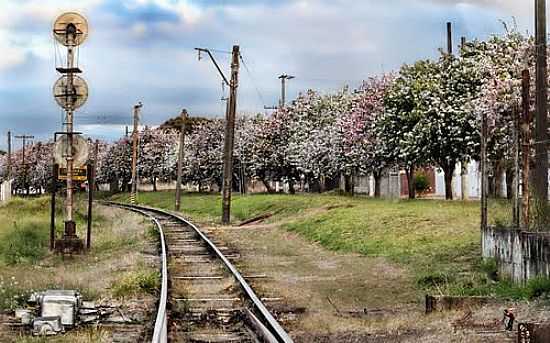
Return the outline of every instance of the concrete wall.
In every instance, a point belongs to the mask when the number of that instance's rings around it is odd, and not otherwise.
[[[11,199],[12,183],[13,182],[11,179],[10,181],[6,181],[0,184],[0,202],[5,202],[10,200]]]
[[[485,258],[495,258],[500,274],[508,277],[517,283],[522,283],[533,277],[540,275],[550,277],[550,233],[537,233],[496,229],[494,228],[487,228],[482,234],[482,256]]]

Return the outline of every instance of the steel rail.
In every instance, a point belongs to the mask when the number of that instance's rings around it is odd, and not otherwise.
[[[161,258],[162,262],[161,271],[161,290],[159,302],[152,339],[152,343],[167,343],[167,313],[168,287],[167,253],[165,235],[161,223],[155,217],[143,210],[133,206],[130,206],[113,202],[101,202],[110,206],[114,206],[126,209],[143,215],[150,218],[157,228],[159,232],[161,245]]]
[[[254,323],[263,325],[265,328],[260,330],[266,330],[272,334],[278,343],[293,343],[293,340],[272,315],[244,278],[233,264],[229,260],[205,234],[195,225],[180,215],[173,212],[151,207],[125,204],[113,202],[104,202],[104,203],[132,210],[136,212],[141,213],[153,219],[157,225],[161,225],[153,216],[147,213],[147,211],[157,213],[175,218],[192,228],[195,232],[222,261],[239,283],[242,289],[250,300],[253,306],[261,316],[259,323]],[[156,333],[160,314],[160,305],[157,317],[155,328]],[[164,327],[166,327],[166,314],[164,313]],[[163,266],[166,262],[166,258],[163,258]],[[164,312],[166,309],[166,302],[164,302]],[[163,342],[167,341],[153,341],[153,343]],[[265,332],[261,332],[265,339]],[[164,241],[164,234],[162,234],[163,238]]]

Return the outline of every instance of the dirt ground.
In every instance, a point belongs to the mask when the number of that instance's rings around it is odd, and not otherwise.
[[[268,298],[267,304],[297,342],[515,342],[517,333],[506,333],[501,322],[503,308],[516,307],[517,318],[521,321],[550,318],[549,308],[540,304],[516,303],[492,303],[483,307],[460,311],[425,315],[424,294],[415,288],[414,281],[405,269],[382,258],[374,258],[351,254],[338,254],[306,241],[296,234],[285,231],[276,224],[262,224],[242,227],[212,227],[205,229],[215,240],[239,252],[240,257],[233,261],[261,297]]]

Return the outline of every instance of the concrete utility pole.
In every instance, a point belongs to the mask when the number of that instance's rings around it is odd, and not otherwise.
[[[537,208],[538,226],[542,225],[545,218],[548,196],[548,166],[547,141],[547,117],[548,113],[547,94],[547,57],[546,0],[535,0],[535,16],[536,56],[536,108],[535,139],[535,153],[536,157],[535,162],[534,193],[536,201],[535,205]]]
[[[234,132],[236,109],[236,102],[238,83],[239,64],[240,52],[239,46],[235,45],[232,52],[231,77],[231,82],[229,82],[211,53],[209,49],[200,48],[196,48],[199,54],[199,61],[201,58],[201,53],[207,53],[213,63],[221,76],[224,83],[230,87],[230,94],[226,109],[226,121],[224,147],[224,165],[223,174],[222,197],[222,223],[228,224],[230,220],[230,210],[232,183],[232,177],[234,138]]]
[[[138,104],[134,106],[133,119],[133,129],[132,138],[133,142],[132,155],[132,182],[131,195],[130,200],[132,204],[136,204],[137,188],[137,169],[138,147],[138,142],[139,136],[138,127],[140,114],[140,110],[143,106],[141,102],[138,102]]]
[[[182,173],[184,153],[185,136],[187,112],[184,108],[181,113],[181,123],[180,130],[181,130],[179,138],[179,150],[177,166],[177,177],[175,205],[175,210],[180,212],[181,197],[181,193]]]
[[[530,161],[531,149],[530,145],[531,137],[531,126],[532,116],[530,112],[530,71],[527,69],[522,72],[522,114],[521,127],[522,149],[522,225],[522,229],[527,230],[529,229],[530,203]]]
[[[238,45],[234,45],[232,53],[231,75],[230,88],[229,105],[227,108],[224,148],[224,160],[223,181],[222,204],[222,223],[227,225],[230,221],[231,194],[232,188],[233,166],[234,135],[235,119],[236,114],[237,94],[238,82],[239,64],[240,50]]]
[[[280,107],[281,109],[285,107],[286,103],[286,80],[290,80],[295,78],[295,76],[287,75],[288,74],[283,74],[278,77],[281,81],[281,92]]]
[[[11,131],[8,131],[7,136],[8,151],[7,164],[7,175],[9,181],[11,178],[12,163],[11,148]]]
[[[15,138],[17,139],[21,139],[22,141],[22,161],[24,177],[24,186],[26,190],[27,195],[29,195],[29,191],[27,181],[27,167],[25,161],[25,156],[26,140],[29,139],[34,139],[34,136],[30,135],[16,135]]]
[[[452,35],[452,24],[451,22],[447,22],[447,51],[449,55],[451,55],[453,54]]]

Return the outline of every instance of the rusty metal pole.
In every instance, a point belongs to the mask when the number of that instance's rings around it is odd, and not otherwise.
[[[541,229],[546,224],[548,193],[548,174],[547,133],[548,126],[547,121],[548,110],[547,97],[548,92],[547,87],[547,57],[546,0],[535,0],[535,7],[536,15],[535,19],[536,53],[536,112],[535,135],[535,160],[534,195],[536,200],[535,204],[537,211],[537,229]]]
[[[185,134],[186,126],[187,112],[184,108],[181,113],[181,125],[180,130],[181,130],[179,138],[179,149],[177,167],[177,175],[175,201],[175,210],[180,212],[181,204],[181,190],[183,161],[184,155]]]
[[[51,198],[50,217],[50,243],[49,245],[50,251],[53,251],[55,247],[55,240],[56,238],[55,227],[56,217],[55,219],[56,203],[57,182],[58,174],[58,165],[54,162],[52,168]]]
[[[529,230],[530,212],[530,162],[531,148],[530,144],[531,138],[531,127],[532,115],[530,111],[530,71],[527,69],[522,72],[522,118],[521,122],[522,150],[522,230]]]
[[[233,163],[234,138],[235,118],[236,114],[237,96],[239,65],[240,50],[238,45],[234,45],[232,53],[231,75],[229,105],[227,109],[224,146],[224,161],[223,180],[222,203],[222,224],[229,224],[230,220],[231,195],[232,189]]]
[[[513,146],[514,160],[514,166],[513,189],[513,225],[515,229],[519,229],[520,225],[520,208],[519,191],[520,165],[520,147],[521,143],[520,134],[520,119],[521,115],[520,113],[518,104],[516,104],[513,109],[514,131],[514,142]]]
[[[481,122],[481,152],[480,163],[481,185],[480,189],[481,205],[481,231],[485,231],[487,227],[487,186],[488,182],[487,177],[487,114],[483,111]]]

